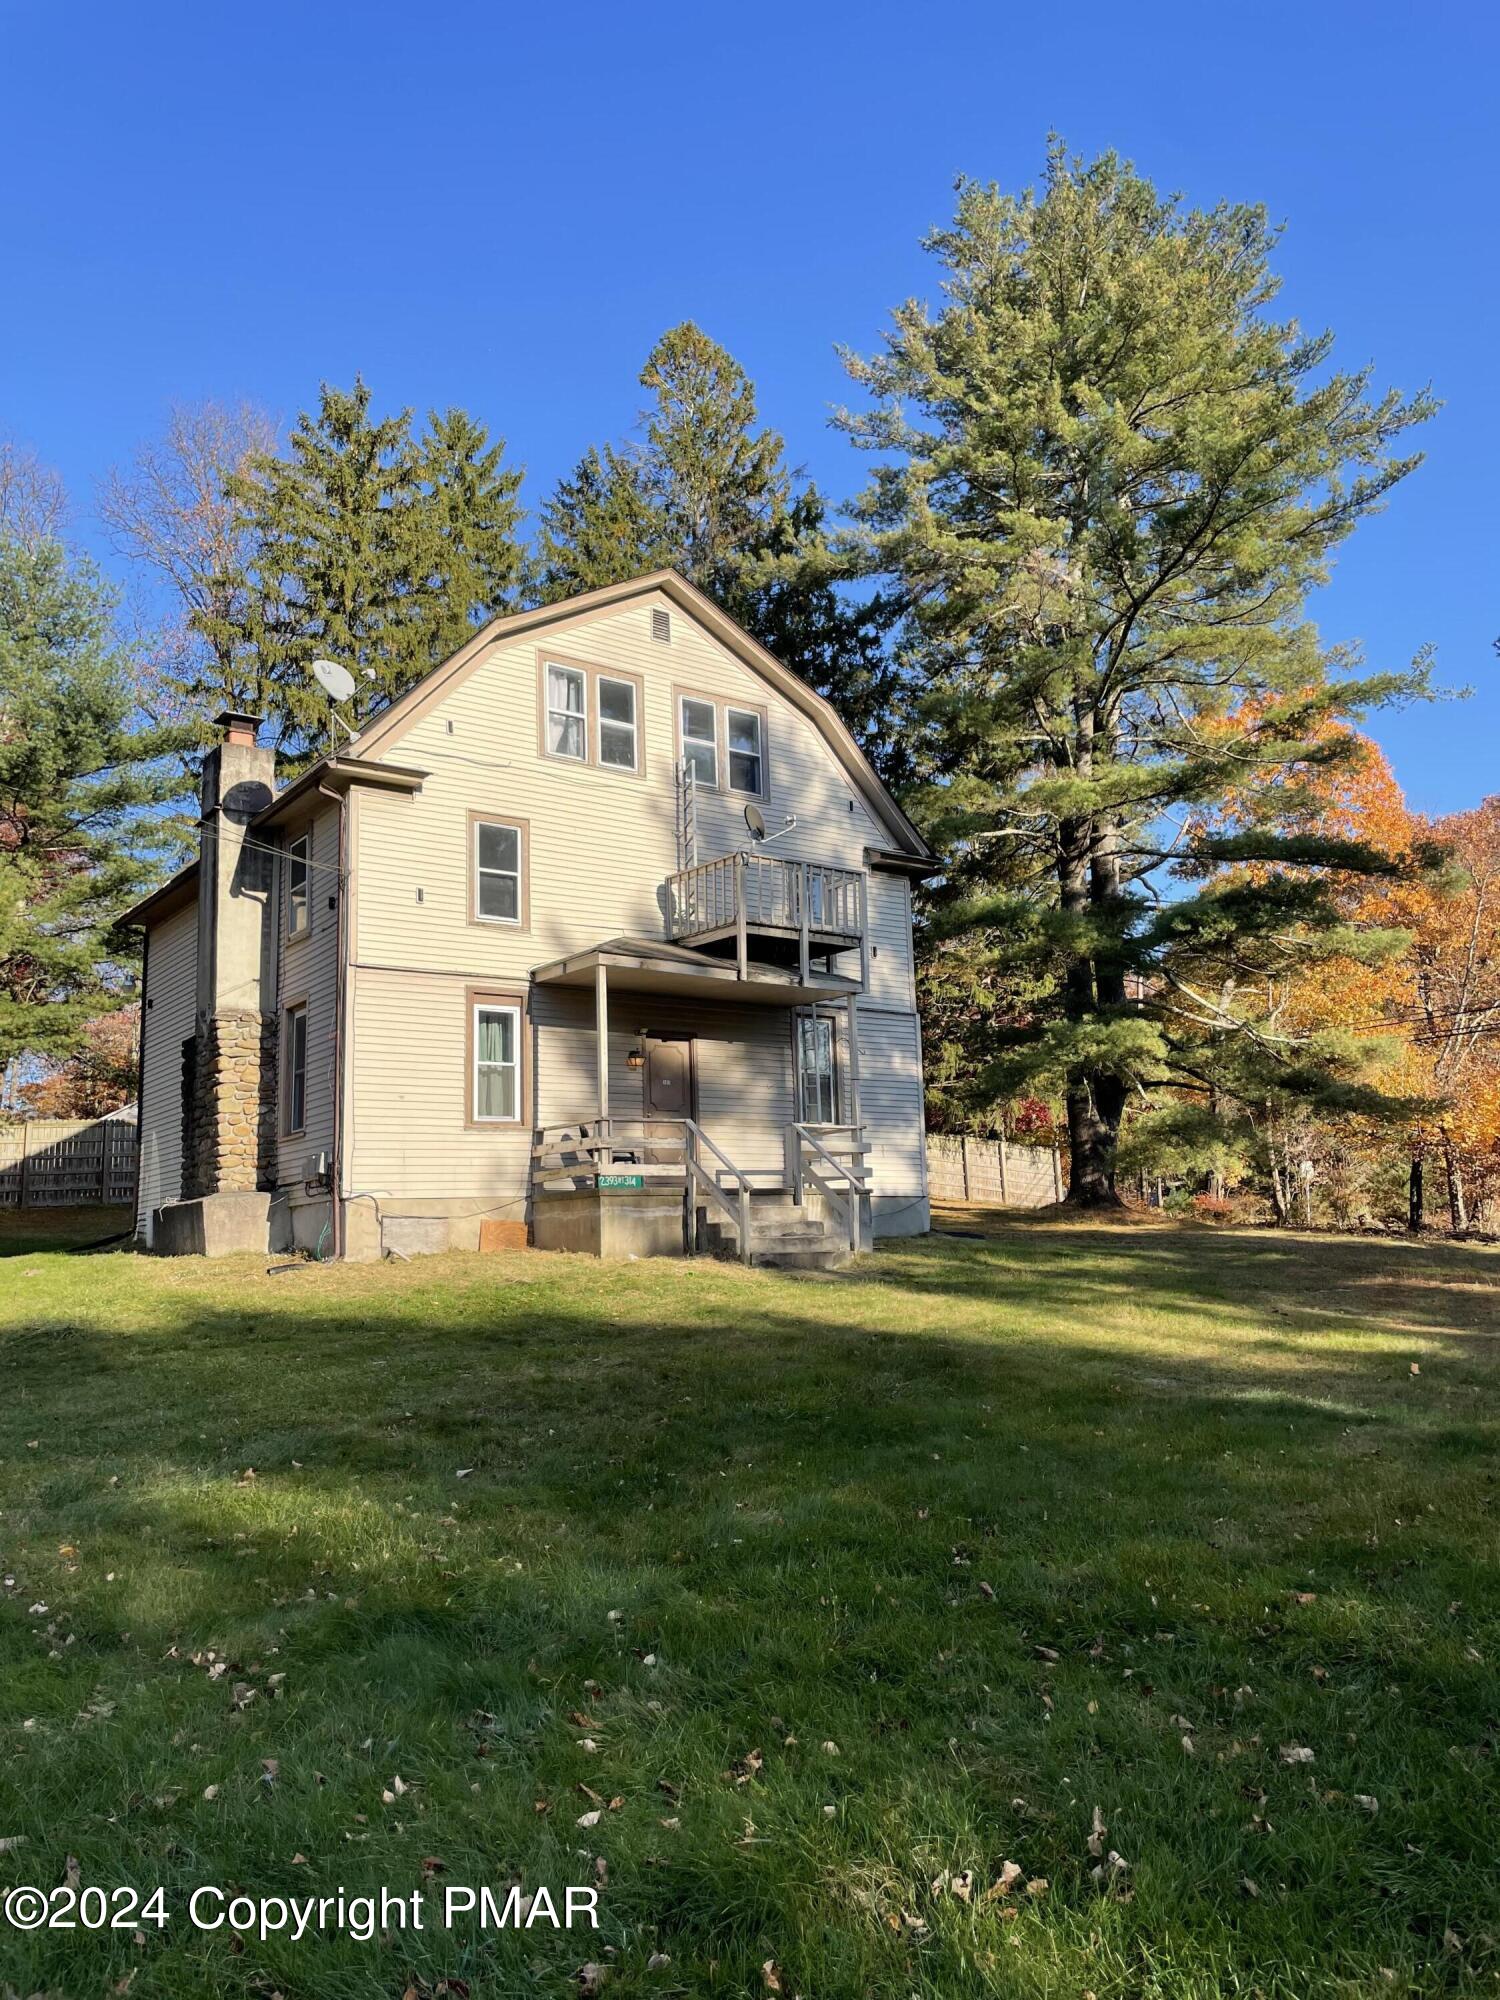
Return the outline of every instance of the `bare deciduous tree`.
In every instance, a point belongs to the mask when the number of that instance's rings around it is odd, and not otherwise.
[[[178,600],[163,629],[167,639],[159,694],[192,714],[217,706],[252,706],[258,693],[256,668],[237,643],[245,575],[246,533],[241,509],[226,490],[229,479],[276,449],[277,435],[273,420],[248,402],[230,405],[210,401],[192,406],[172,406],[160,438],[141,445],[128,467],[112,469],[100,486],[97,508],[118,553],[146,567]]]
[[[68,513],[66,492],[60,475],[28,447],[9,439],[0,439],[0,533],[30,548],[47,539],[61,536]]]

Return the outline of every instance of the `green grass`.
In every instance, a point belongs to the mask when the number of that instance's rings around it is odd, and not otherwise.
[[[168,1929],[0,1937],[0,1991],[343,2000],[466,1982],[473,1995],[573,1995],[585,1959],[609,1967],[605,1996],[711,1994],[792,1996],[1253,1996],[1494,1991],[1500,1967],[1495,1764],[1500,1715],[1496,1510],[1500,1257],[1479,1249],[979,1219],[950,1221],[982,1235],[893,1246],[838,1279],[660,1262],[615,1266],[530,1254],[266,1275],[262,1261],[171,1262],[26,1245],[0,1264],[0,1568],[0,1840],[0,1888],[16,1882],[167,1885]],[[371,1941],[237,1939],[188,1927],[186,1893],[205,1882],[276,1894],[422,1890],[428,1927]],[[441,1886],[586,1883],[606,1864],[599,1935],[437,1928]],[[1087,1843],[1096,1806],[1130,1870],[1102,1892]],[[1008,1861],[1046,1890],[986,1896]],[[973,1899],[933,1894],[934,1878],[968,1870]]]

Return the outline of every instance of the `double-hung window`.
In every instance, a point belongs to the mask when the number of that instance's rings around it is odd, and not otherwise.
[[[633,771],[640,768],[636,685],[633,681],[601,675],[597,679],[598,726],[599,733],[598,754],[601,763],[614,768]]]
[[[550,755],[587,762],[587,677],[583,669],[549,662],[546,668],[546,744]]]
[[[525,922],[525,861],[523,828],[519,824],[475,818],[472,822],[473,916],[476,921],[521,925]]]
[[[680,704],[680,729],[682,756],[700,785],[716,789],[718,782],[717,716],[714,702],[684,695]]]
[[[726,715],[726,732],[728,752],[728,780],[730,789],[760,797],[763,793],[763,756],[761,715],[756,711],[728,707]]]
[[[305,1003],[287,1009],[284,1024],[283,1057],[283,1097],[285,1129],[288,1135],[301,1133],[306,1127],[307,1073],[307,1011]]]
[[[829,1016],[806,1015],[798,1017],[798,1066],[801,1115],[804,1122],[814,1124],[832,1124],[836,1122],[836,1088],[834,1022]]]
[[[310,834],[305,831],[288,841],[286,849],[287,936],[293,938],[308,931],[310,918],[309,880],[310,858]]]
[[[473,1004],[472,1031],[472,1118],[474,1123],[516,1123],[521,1119],[522,1015],[519,1004],[481,1001]]]

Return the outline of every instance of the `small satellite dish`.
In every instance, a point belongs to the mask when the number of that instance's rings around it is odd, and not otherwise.
[[[311,669],[312,676],[334,701],[343,701],[349,699],[357,689],[355,679],[348,669],[341,664],[327,659],[317,659],[312,662]]]
[[[744,818],[750,833],[755,840],[760,841],[765,839],[767,834],[767,825],[763,814],[756,804],[748,804],[744,810]]]

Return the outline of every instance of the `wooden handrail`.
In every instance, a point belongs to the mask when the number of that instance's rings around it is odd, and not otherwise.
[[[865,1156],[869,1150],[859,1138],[841,1158],[825,1145],[817,1130],[805,1124],[794,1121],[790,1128],[794,1143],[792,1148],[795,1191],[799,1200],[802,1180],[810,1181],[843,1219],[852,1253],[857,1255],[861,1247],[862,1200],[869,1190],[869,1180],[863,1167],[851,1164],[855,1155]],[[820,1159],[846,1186],[841,1188],[824,1176],[815,1163]],[[841,1128],[859,1134],[860,1127]],[[811,1160],[804,1157],[804,1150],[815,1157]]]
[[[718,1144],[710,1138],[693,1119],[683,1119],[689,1141],[686,1160],[689,1176],[697,1178],[714,1199],[730,1216],[736,1227],[741,1261],[747,1264],[751,1261],[751,1248],[749,1187],[745,1176]],[[697,1149],[705,1146],[737,1180],[737,1201],[731,1205],[727,1192],[720,1187],[716,1176],[708,1171],[697,1156]]]

